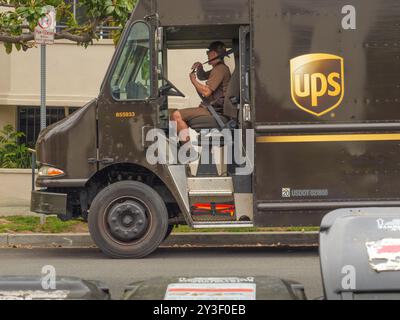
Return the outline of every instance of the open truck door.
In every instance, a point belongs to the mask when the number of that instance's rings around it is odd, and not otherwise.
[[[190,171],[187,177],[188,197],[191,209],[191,216],[194,228],[231,227],[246,227],[253,226],[253,198],[254,138],[252,129],[251,104],[251,34],[249,25],[234,26],[227,24],[213,30],[226,35],[233,52],[229,58],[234,61],[234,68],[225,97],[224,108],[224,116],[229,115],[231,122],[224,127],[209,128],[201,125],[191,127],[197,131],[201,153],[198,161],[189,164]],[[207,27],[203,27],[205,33],[210,33],[207,37],[212,37],[211,30]]]

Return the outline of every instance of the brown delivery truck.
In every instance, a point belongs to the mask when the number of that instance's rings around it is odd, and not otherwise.
[[[39,172],[31,202],[32,212],[55,214],[64,220],[82,217],[88,220],[90,232],[95,242],[107,255],[118,258],[140,258],[152,253],[170,233],[174,225],[186,224],[193,228],[271,226],[318,226],[325,213],[342,208],[400,206],[400,1],[394,0],[139,0],[131,16],[102,84],[99,96],[71,116],[44,130],[36,143]],[[216,112],[212,102],[207,107],[208,113],[191,122],[194,149],[178,141],[174,127],[170,122],[172,100],[185,95],[169,79],[174,70],[168,68],[168,51],[182,49],[206,49],[213,41],[222,41],[229,50],[218,59],[229,59],[235,66],[225,93],[222,111]],[[198,158],[182,162],[179,155],[185,155],[197,149]]]

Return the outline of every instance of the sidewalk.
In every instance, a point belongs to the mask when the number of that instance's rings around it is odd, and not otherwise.
[[[4,206],[0,205],[0,217],[15,216],[39,216],[41,215],[31,212],[29,206]]]
[[[314,247],[318,247],[318,232],[250,232],[242,233],[223,232],[219,233],[172,233],[168,239],[160,247],[269,247],[273,248]],[[0,247],[51,247],[72,248],[95,247],[88,233],[81,233],[79,234],[0,234]]]

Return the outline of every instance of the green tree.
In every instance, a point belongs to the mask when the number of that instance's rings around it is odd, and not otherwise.
[[[71,6],[72,1],[58,0],[0,0],[0,42],[4,43],[7,53],[11,53],[13,46],[18,50],[26,50],[34,46],[34,30],[37,25],[39,19],[45,15],[46,11],[45,6],[50,5],[55,7],[57,12],[57,21],[63,21],[67,27],[56,33],[55,39],[65,39],[70,40],[86,47],[98,38],[96,31],[99,27],[105,25],[115,27],[122,27],[126,24],[137,0],[79,0],[78,5],[86,15],[84,21],[78,21],[74,15]],[[121,30],[117,30],[113,32],[114,43],[117,43],[120,36]]]
[[[31,157],[29,153],[28,149],[25,144],[20,144],[19,142],[20,138],[24,137],[24,133],[15,131],[12,125],[6,125],[0,132],[0,167],[5,168],[29,168],[31,164]]]

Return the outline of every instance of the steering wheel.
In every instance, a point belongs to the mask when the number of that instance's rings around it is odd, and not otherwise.
[[[186,97],[184,93],[177,88],[174,84],[167,79],[163,77],[161,78],[167,83],[159,89],[161,95],[165,95],[172,96],[181,97],[185,98]]]

